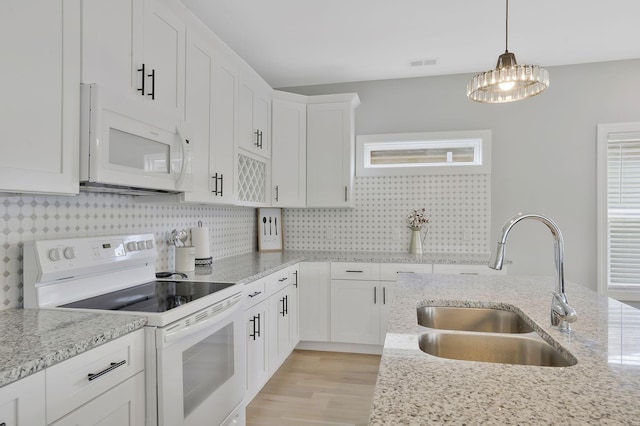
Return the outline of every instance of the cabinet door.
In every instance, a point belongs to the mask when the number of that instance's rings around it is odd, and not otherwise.
[[[290,280],[291,284],[290,291],[290,296],[288,309],[290,314],[291,328],[290,347],[289,352],[293,351],[300,340],[299,311],[299,268],[297,264],[293,269],[290,270]]]
[[[0,389],[0,424],[8,426],[34,426],[45,425],[45,373],[42,371],[26,377]]]
[[[382,297],[380,308],[380,344],[384,344],[386,333],[388,323],[395,290],[396,282],[394,281],[381,281],[379,286]]]
[[[57,426],[98,425],[139,426],[145,423],[145,392],[144,373],[140,372],[119,385],[114,387],[61,419],[52,425]]]
[[[353,119],[352,108],[350,103],[339,103],[313,104],[307,106],[307,207],[353,207],[353,202],[351,194],[354,171],[354,152]]]
[[[212,83],[214,62],[212,45],[204,38],[200,38],[194,31],[188,31],[187,36],[185,94],[185,119],[189,124],[193,132],[192,148],[192,170],[193,190],[183,195],[185,201],[202,202],[210,202],[215,199],[210,168],[210,153],[213,143],[211,122],[212,118],[212,106],[213,96]]]
[[[272,205],[276,207],[306,207],[306,104],[274,99],[272,105]]]
[[[239,137],[238,146],[243,149],[266,158],[270,158],[271,152],[270,141],[271,125],[271,100],[270,87],[256,75],[246,73],[242,78],[239,85]]]
[[[330,342],[330,325],[329,321],[330,291],[331,282],[330,275],[330,262],[304,262],[300,264],[299,280],[299,310],[300,332],[300,340],[305,341]]]
[[[276,293],[269,298],[269,316],[270,320],[269,325],[269,374],[272,376],[282,363],[291,352],[291,315],[289,310],[290,296],[290,292],[291,284]]]
[[[143,26],[144,14],[143,2],[136,0],[82,0],[82,82],[87,83],[96,83],[103,87],[110,92],[115,92],[139,102],[144,98],[137,89],[141,87],[143,76],[137,69],[143,61],[142,54]]]
[[[185,24],[180,20],[175,12],[161,6],[158,0],[144,0],[144,22],[143,59],[145,66],[147,93],[147,97],[152,99],[154,107],[158,108],[173,118],[180,120],[182,116],[184,97],[185,32]]]
[[[245,317],[247,344],[247,366],[246,401],[249,402],[259,391],[267,381],[269,377],[268,352],[267,342],[269,335],[265,334],[267,322],[267,316],[268,304],[266,300],[245,311]]]
[[[79,0],[5,0],[0,3],[0,50],[2,54],[2,66],[0,82],[0,91],[3,100],[0,112],[0,191],[72,194],[78,194],[79,164],[79,122],[81,30],[80,26],[81,10]]]
[[[341,280],[331,280],[331,341],[336,342],[368,344],[380,344],[380,307],[382,299],[377,281]]]

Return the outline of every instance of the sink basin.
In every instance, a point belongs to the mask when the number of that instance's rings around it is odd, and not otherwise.
[[[421,326],[438,329],[480,332],[507,333],[529,333],[533,331],[532,327],[525,322],[523,318],[512,312],[503,310],[486,308],[452,307],[431,306],[419,307],[417,311],[418,318],[418,322]]]
[[[459,360],[525,365],[559,367],[565,367],[574,365],[578,362],[574,359],[567,359],[546,342],[531,337],[495,334],[451,333],[439,332],[422,334],[419,339],[419,348],[426,353],[438,357]]]

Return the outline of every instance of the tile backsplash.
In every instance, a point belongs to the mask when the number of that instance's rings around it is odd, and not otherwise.
[[[141,233],[154,233],[158,252],[157,270],[166,270],[173,262],[172,251],[167,243],[167,238],[171,230],[196,227],[199,221],[210,229],[210,240],[211,254],[214,259],[255,251],[257,247],[256,236],[256,216],[254,208],[183,205],[139,202],[136,197],[107,194],[82,193],[78,196],[6,195],[0,196],[0,257],[3,272],[0,276],[0,309],[22,306],[22,247],[24,242],[43,239]]]
[[[408,252],[411,233],[405,220],[413,209],[425,208],[430,222],[422,231],[428,230],[423,244],[425,252],[477,253],[487,253],[490,249],[489,244],[491,208],[491,175],[473,175],[397,176],[371,177],[356,177],[354,191],[355,209],[285,209],[283,222],[284,228],[285,248],[293,250],[316,250],[394,252]]]

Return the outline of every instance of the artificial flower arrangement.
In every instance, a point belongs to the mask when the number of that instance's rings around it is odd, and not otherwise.
[[[419,210],[413,210],[411,214],[409,214],[407,218],[408,226],[413,229],[421,229],[423,225],[429,223],[429,219],[425,215],[426,208],[423,208]]]

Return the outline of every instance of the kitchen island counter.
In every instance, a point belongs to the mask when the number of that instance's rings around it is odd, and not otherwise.
[[[131,315],[118,315],[88,312],[73,312],[61,310],[33,309],[9,309],[0,311],[0,383],[0,387],[4,386],[105,343],[143,327],[147,323],[144,318]]]
[[[578,321],[572,325],[573,333],[568,335],[550,326],[550,306],[554,279],[504,276],[425,275],[404,275],[398,279],[371,411],[370,425],[410,425],[451,423],[456,424],[638,424],[640,417],[640,310],[600,295],[579,285],[568,283],[566,290],[569,302],[578,312]],[[418,347],[419,335],[429,330],[417,324],[416,306],[480,306],[518,309],[528,317],[536,331],[551,338],[556,348],[567,351],[577,359],[577,364],[569,367],[543,367],[451,360],[424,354]]]

